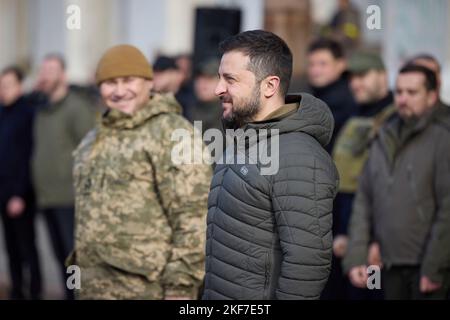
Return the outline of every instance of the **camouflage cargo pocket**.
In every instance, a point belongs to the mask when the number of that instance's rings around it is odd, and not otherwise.
[[[108,245],[109,246],[100,247],[96,250],[103,262],[112,267],[126,273],[138,275],[145,277],[149,281],[158,281],[163,270],[167,262],[167,258],[159,259],[149,259],[142,255],[132,254],[131,250],[127,251]]]

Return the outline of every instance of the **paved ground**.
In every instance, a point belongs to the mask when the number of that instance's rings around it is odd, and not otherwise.
[[[37,233],[38,247],[42,272],[44,289],[43,296],[44,299],[60,299],[63,295],[63,290],[61,278],[57,268],[57,264],[52,252],[49,237],[42,216],[38,214],[36,223],[37,225]],[[9,283],[9,279],[7,265],[7,258],[5,245],[4,241],[3,226],[0,220],[0,299],[7,299],[7,290]]]

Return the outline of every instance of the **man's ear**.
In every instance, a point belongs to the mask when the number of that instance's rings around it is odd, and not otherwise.
[[[280,83],[280,78],[277,76],[269,76],[262,82],[263,86],[261,89],[263,94],[266,98],[269,98],[273,96],[279,91]]]
[[[438,100],[438,94],[437,90],[431,90],[433,91],[429,91],[427,95],[427,103],[428,107],[431,107],[435,105]]]

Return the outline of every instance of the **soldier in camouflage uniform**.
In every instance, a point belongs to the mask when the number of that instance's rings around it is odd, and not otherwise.
[[[177,143],[170,140],[174,129],[184,129],[193,134],[193,127],[180,115],[181,109],[173,96],[156,95],[150,98],[149,93],[153,83],[151,67],[140,51],[132,46],[122,45],[109,49],[99,62],[96,78],[103,99],[109,109],[98,122],[97,127],[87,135],[74,153],[74,172],[76,196],[76,230],[75,249],[67,263],[79,265],[81,272],[81,287],[76,296],[82,299],[149,299],[194,298],[203,277],[206,202],[211,175],[210,168],[207,164],[175,165],[171,160],[172,147]]]

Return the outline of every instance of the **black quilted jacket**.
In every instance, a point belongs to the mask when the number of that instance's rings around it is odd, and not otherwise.
[[[205,286],[203,299],[318,299],[327,281],[330,270],[332,250],[332,205],[338,185],[338,174],[333,162],[323,147],[330,141],[334,123],[331,112],[324,102],[307,94],[301,94],[297,100],[297,108],[281,116],[260,122],[247,124],[243,129],[245,133],[254,128],[258,133],[263,129],[279,129],[279,163],[277,172],[267,175],[261,175],[263,166],[259,160],[255,165],[246,156],[247,164],[217,164],[212,182],[208,203]],[[225,154],[243,152],[237,148],[227,148]],[[246,152],[256,143],[250,139],[245,145]]]

